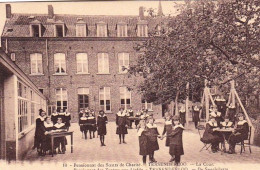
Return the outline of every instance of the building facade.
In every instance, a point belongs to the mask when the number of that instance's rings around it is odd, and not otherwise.
[[[35,84],[48,100],[48,111],[49,115],[56,108],[58,111],[68,109],[72,114],[72,119],[76,122],[79,109],[88,107],[93,108],[96,112],[102,109],[108,114],[116,113],[120,107],[127,109],[130,107],[135,111],[145,108],[159,117],[162,117],[162,109],[161,105],[154,105],[143,100],[137,89],[138,84],[142,78],[134,77],[128,77],[127,68],[137,60],[139,54],[135,51],[134,47],[138,44],[146,40],[151,32],[155,32],[160,29],[160,23],[162,18],[144,16],[144,11],[142,6],[139,10],[139,16],[93,16],[71,15],[61,15],[55,14],[52,6],[48,5],[48,14],[15,14],[11,13],[11,7],[8,3],[6,6],[6,21],[2,36],[2,45],[5,51],[12,59]]]
[[[43,95],[33,83],[13,61],[0,48],[0,159],[13,160],[22,159],[27,152],[32,147],[34,139],[35,120],[38,115],[40,109],[47,109],[47,103],[46,99]]]

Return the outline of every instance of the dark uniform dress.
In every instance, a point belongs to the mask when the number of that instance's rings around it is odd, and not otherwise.
[[[54,140],[54,142],[55,148],[59,148],[60,144],[61,145],[61,149],[63,153],[64,151],[65,153],[66,149],[65,145],[67,145],[67,142],[66,137],[56,137]],[[56,130],[62,130],[60,129],[66,130],[66,127],[64,123],[57,123],[55,124],[53,129]]]
[[[65,119],[65,125],[68,129],[69,128],[71,124],[70,125],[71,118],[71,114],[69,113],[65,113],[64,117]]]
[[[159,134],[156,124],[151,125],[151,124],[148,123],[147,125],[148,137],[148,152],[149,154],[153,154],[155,152],[153,151],[159,150],[159,146],[158,142],[157,137]]]
[[[220,124],[221,128],[226,129],[233,128],[234,126],[233,127],[233,122],[229,121],[230,122],[221,122]],[[221,132],[224,133],[225,140],[228,140],[230,136],[232,133],[233,132]]]
[[[194,107],[193,110],[193,119],[195,126],[196,129],[198,125],[198,123],[200,120],[199,113],[200,115],[200,109],[198,107]]]
[[[180,119],[180,123],[184,126],[185,126],[186,120],[186,111],[185,110],[181,110],[179,111]]]
[[[44,135],[45,131],[44,122],[45,118],[40,116],[36,119],[35,137],[34,138],[34,148],[37,148],[39,150],[43,150],[43,146],[46,138],[45,137],[45,133]]]
[[[220,122],[223,121],[223,117],[221,116],[221,112],[215,111],[213,111],[209,114],[214,117],[215,117],[215,119],[217,123],[218,127],[220,127]]]
[[[116,134],[128,134],[126,124],[127,126],[127,118],[125,112],[121,113],[122,112],[118,112],[116,115],[116,125],[118,126],[116,130]]]
[[[58,113],[58,118],[62,118],[62,122],[65,123],[65,113],[64,112],[62,113]]]
[[[52,113],[51,118],[51,122],[52,120],[53,124],[56,124],[57,123],[58,113]]]
[[[165,120],[164,129],[162,135],[165,135],[166,133],[166,142],[165,146],[170,146],[170,140],[168,136],[172,129],[172,121],[171,120],[167,120],[166,122]]]
[[[140,121],[141,113],[139,112],[137,112],[135,116],[137,118],[139,118],[135,120],[135,125],[137,128],[137,124],[138,125]]]
[[[98,135],[106,135],[107,134],[106,125],[108,121],[107,116],[103,115],[102,117],[100,114],[97,118],[97,125],[98,131]]]
[[[45,146],[44,147],[44,151],[50,151],[51,149],[51,138],[48,136],[46,136]],[[54,126],[52,122],[50,123],[44,122],[45,131],[49,132],[53,130],[54,130]]]
[[[147,129],[141,128],[139,128],[137,134],[138,134],[139,142],[139,155],[140,155],[144,156],[149,155],[148,148],[149,150],[148,145],[148,133]]]
[[[227,115],[228,113],[229,120],[233,122],[234,124],[236,120],[236,108],[234,107],[229,107],[228,110]]]
[[[229,138],[229,144],[233,146],[233,148],[236,144],[237,143],[242,142],[244,140],[248,139],[249,127],[248,122],[245,120],[238,122],[236,127],[234,133],[231,134]]]
[[[210,121],[206,123],[206,128],[202,138],[201,141],[205,143],[211,143],[212,145],[212,151],[217,151],[217,150],[219,143],[223,141],[223,137],[222,136],[219,132],[213,131],[213,128],[217,128],[218,127],[217,123],[214,123],[214,124]]]
[[[174,125],[176,126],[172,127],[171,131],[168,136],[169,136],[170,143],[169,154],[173,156],[174,155],[181,156],[179,155],[184,155],[184,151],[183,146],[182,136],[184,128],[181,124],[177,125]]]
[[[128,112],[129,117],[134,117],[134,113],[132,109],[129,109]],[[132,128],[132,123],[133,125],[134,120],[129,120],[129,127]]]
[[[87,122],[87,117],[81,117],[79,120],[80,131],[85,134],[86,134],[87,128],[87,124],[86,126]]]
[[[226,100],[224,99],[216,99],[215,102],[217,106],[218,111],[222,113],[221,114],[224,118],[226,111]]]
[[[92,125],[89,125],[89,128],[87,128],[91,131],[95,131],[94,132],[97,130],[96,125],[96,120],[94,116],[89,116],[88,119],[88,123]]]

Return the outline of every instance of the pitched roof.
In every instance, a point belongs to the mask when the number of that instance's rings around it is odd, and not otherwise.
[[[100,22],[104,22],[108,25],[108,29],[109,37],[117,37],[116,26],[117,24],[122,22],[127,24],[128,34],[129,37],[136,37],[136,25],[141,22],[138,16],[109,15],[65,15],[55,14],[53,19],[49,19],[47,14],[22,14],[14,13],[11,18],[7,18],[4,29],[2,35],[4,37],[30,37],[30,23],[37,21],[41,23],[44,28],[42,37],[54,37],[54,24],[60,23],[64,23],[66,27],[66,33],[65,37],[76,37],[76,25],[79,21],[87,24],[88,37],[96,37],[96,24]],[[148,16],[144,18],[148,24],[148,32],[154,31],[154,30],[159,22],[162,22],[163,18],[153,18]]]

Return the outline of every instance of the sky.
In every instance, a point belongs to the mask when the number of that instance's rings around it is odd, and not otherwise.
[[[102,1],[68,2],[47,2],[49,1],[43,2],[19,2],[19,0],[16,0],[16,2],[8,1],[4,0],[0,0],[0,35],[2,35],[2,32],[5,21],[5,16],[6,12],[5,7],[6,4],[11,4],[12,13],[20,13],[47,14],[48,10],[47,6],[52,5],[54,9],[54,14],[69,14],[90,15],[138,15],[140,6],[144,6],[146,8],[156,8],[156,12],[157,12],[159,1]],[[174,15],[176,12],[176,8],[174,7],[176,3],[181,3],[182,1],[175,0],[177,1],[161,1],[163,12],[165,15],[170,14]]]

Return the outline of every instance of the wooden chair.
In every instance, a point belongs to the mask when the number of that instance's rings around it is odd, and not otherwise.
[[[200,138],[200,141],[203,142],[204,146],[200,149],[200,153],[203,149],[210,151],[208,150],[211,146],[211,143],[205,142],[202,137],[202,134],[205,130],[205,126],[203,125],[198,125],[197,127]]]
[[[247,139],[242,141],[242,142],[236,145],[241,145],[240,155],[241,154],[243,153],[241,152],[245,152],[245,147],[248,147],[250,152],[251,153],[252,153],[251,148],[251,142],[250,144],[251,136],[251,126],[249,126],[248,138]]]

